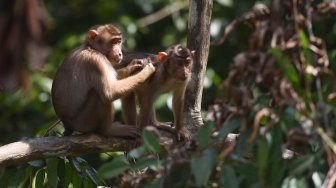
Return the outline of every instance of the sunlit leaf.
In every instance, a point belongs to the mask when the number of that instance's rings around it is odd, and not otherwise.
[[[302,47],[306,49],[309,48],[309,40],[303,30],[300,30],[299,33],[300,43]]]
[[[304,179],[293,178],[289,178],[289,177],[285,179],[282,184],[281,188],[304,188],[309,187],[307,183]]]
[[[312,180],[314,184],[315,187],[322,187],[322,185],[324,181],[325,177],[322,173],[318,172],[314,172],[312,175]]]
[[[45,175],[45,170],[43,169],[39,169],[36,173],[33,179],[33,182],[32,187],[35,188],[42,188],[44,184],[45,177],[46,173]]]
[[[128,169],[129,169],[130,165],[126,158],[124,156],[120,156],[120,157],[113,159],[113,161],[104,164],[99,168],[98,173],[99,177],[103,178],[104,179],[108,179],[119,175]]]

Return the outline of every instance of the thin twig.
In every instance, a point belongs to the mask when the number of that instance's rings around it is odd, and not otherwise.
[[[184,0],[182,1],[177,1],[163,8],[156,12],[145,17],[141,18],[137,21],[137,25],[140,27],[145,27],[156,22],[182,9],[188,7],[188,1]]]

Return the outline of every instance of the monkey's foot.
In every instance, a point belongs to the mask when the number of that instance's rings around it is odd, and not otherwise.
[[[185,128],[181,128],[181,129],[176,131],[177,133],[177,139],[178,141],[185,140],[190,140],[192,139],[192,135],[189,130],[188,130]]]
[[[173,123],[171,122],[155,122],[153,125],[155,128],[170,132],[170,133],[175,134],[176,134],[176,130],[172,127]]]
[[[141,137],[141,131],[140,129],[133,126],[123,125],[119,123],[112,123],[114,124],[104,129],[101,129],[99,132],[100,134],[105,136],[108,137],[116,137],[130,139],[137,139]]]

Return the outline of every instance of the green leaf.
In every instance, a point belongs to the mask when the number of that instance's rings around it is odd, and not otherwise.
[[[133,165],[132,165],[131,169],[135,171],[137,170],[141,170],[147,167],[151,167],[151,169],[155,169],[156,171],[163,168],[162,166],[162,162],[159,160],[155,158],[143,158],[139,160]]]
[[[147,151],[145,146],[141,146],[139,147],[134,149],[130,151],[128,155],[133,158],[137,159],[146,154],[147,154]]]
[[[270,51],[273,56],[275,57],[277,64],[282,71],[282,72],[295,89],[298,89],[299,87],[299,79],[298,74],[295,68],[290,61],[290,60],[283,55],[280,49],[274,48],[273,47]]]
[[[44,184],[45,176],[45,170],[43,169],[39,169],[36,173],[33,180],[33,184],[32,187],[35,188],[43,188]]]
[[[191,164],[192,172],[195,178],[197,186],[205,186],[209,179],[213,169],[215,168],[217,162],[218,156],[215,150],[211,148],[209,148],[203,152],[202,156],[193,156],[191,160]]]
[[[266,175],[266,170],[268,162],[268,158],[269,148],[267,143],[265,139],[259,139],[258,150],[257,156],[257,160],[258,168],[259,178],[264,179]]]
[[[99,177],[103,178],[104,179],[108,179],[119,175],[125,171],[130,167],[130,165],[126,158],[123,156],[119,156],[121,157],[116,158],[112,161],[101,166],[98,172]]]
[[[290,171],[292,175],[298,175],[302,174],[305,170],[310,169],[313,165],[315,158],[315,157],[311,155],[307,155],[296,159],[291,163],[290,167],[292,170]]]
[[[46,160],[47,168],[47,175],[48,183],[51,187],[56,188],[58,183],[58,175],[57,177],[58,169],[58,165],[59,159],[53,158],[49,159]]]
[[[84,188],[88,188],[97,187],[96,183],[95,185],[94,182],[89,179],[86,178],[83,182],[83,186]]]
[[[31,167],[24,167],[22,168],[18,168],[12,177],[10,177],[9,186],[7,187],[12,188],[19,188],[23,187],[25,183],[29,177],[31,175],[32,171]]]
[[[10,181],[12,177],[14,177],[16,173],[16,169],[8,169],[10,170],[6,170],[4,174],[0,177],[0,187],[9,187],[10,183],[13,183]]]
[[[33,167],[38,168],[42,168],[45,164],[44,160],[32,160],[34,161],[30,161],[27,163]]]
[[[144,188],[161,188],[165,186],[163,186],[164,182],[164,178],[165,177],[161,176],[160,177],[156,179],[151,183],[144,186]]]
[[[71,182],[73,186],[73,188],[82,187],[83,180],[84,179],[77,174],[78,173],[73,173],[73,175],[71,181]]]
[[[291,178],[287,177],[283,182],[281,188],[304,188],[309,187],[307,183],[304,178]]]
[[[225,165],[222,168],[220,176],[220,181],[221,187],[237,188],[239,187],[239,183],[238,179],[234,170],[231,166]]]
[[[309,47],[309,41],[306,35],[303,30],[300,30],[299,33],[299,37],[301,46],[305,49],[308,49]]]
[[[99,183],[98,183],[99,181],[97,177],[97,172],[93,167],[89,166],[88,166],[85,171],[86,174],[93,183],[97,186]]]
[[[72,180],[72,178],[75,174],[76,175],[72,167],[71,167],[69,162],[65,162],[64,160],[64,168],[65,174],[64,178],[63,187],[69,187],[70,184]]]
[[[149,128],[145,128],[142,132],[142,138],[144,142],[144,145],[151,151],[155,153],[159,153],[162,149],[159,141],[155,134],[149,130],[147,129]]]
[[[197,133],[196,138],[197,143],[200,148],[204,148],[205,147],[209,144],[211,138],[213,127],[214,129],[214,124],[212,123],[208,123],[202,126],[201,127]]]
[[[219,130],[219,134],[218,136],[220,140],[222,140],[226,138],[229,133],[231,133],[238,128],[241,124],[241,118],[232,118],[225,122],[221,129]]]

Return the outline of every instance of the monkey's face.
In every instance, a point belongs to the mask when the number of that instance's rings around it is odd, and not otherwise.
[[[116,64],[120,62],[123,57],[122,50],[122,46],[121,37],[120,39],[114,40],[113,40],[109,43],[108,44],[110,49],[106,55],[106,56],[108,59],[112,64]]]
[[[123,57],[122,50],[122,36],[120,32],[117,28],[112,25],[108,25],[106,26],[102,26],[95,29],[89,30],[86,41],[87,40],[91,47],[103,54],[111,63],[112,64],[116,64],[120,62]]]
[[[171,57],[167,63],[169,63],[169,73],[179,80],[186,80],[191,74],[192,63],[193,63],[192,57],[183,58],[181,57],[173,57],[172,59]]]

